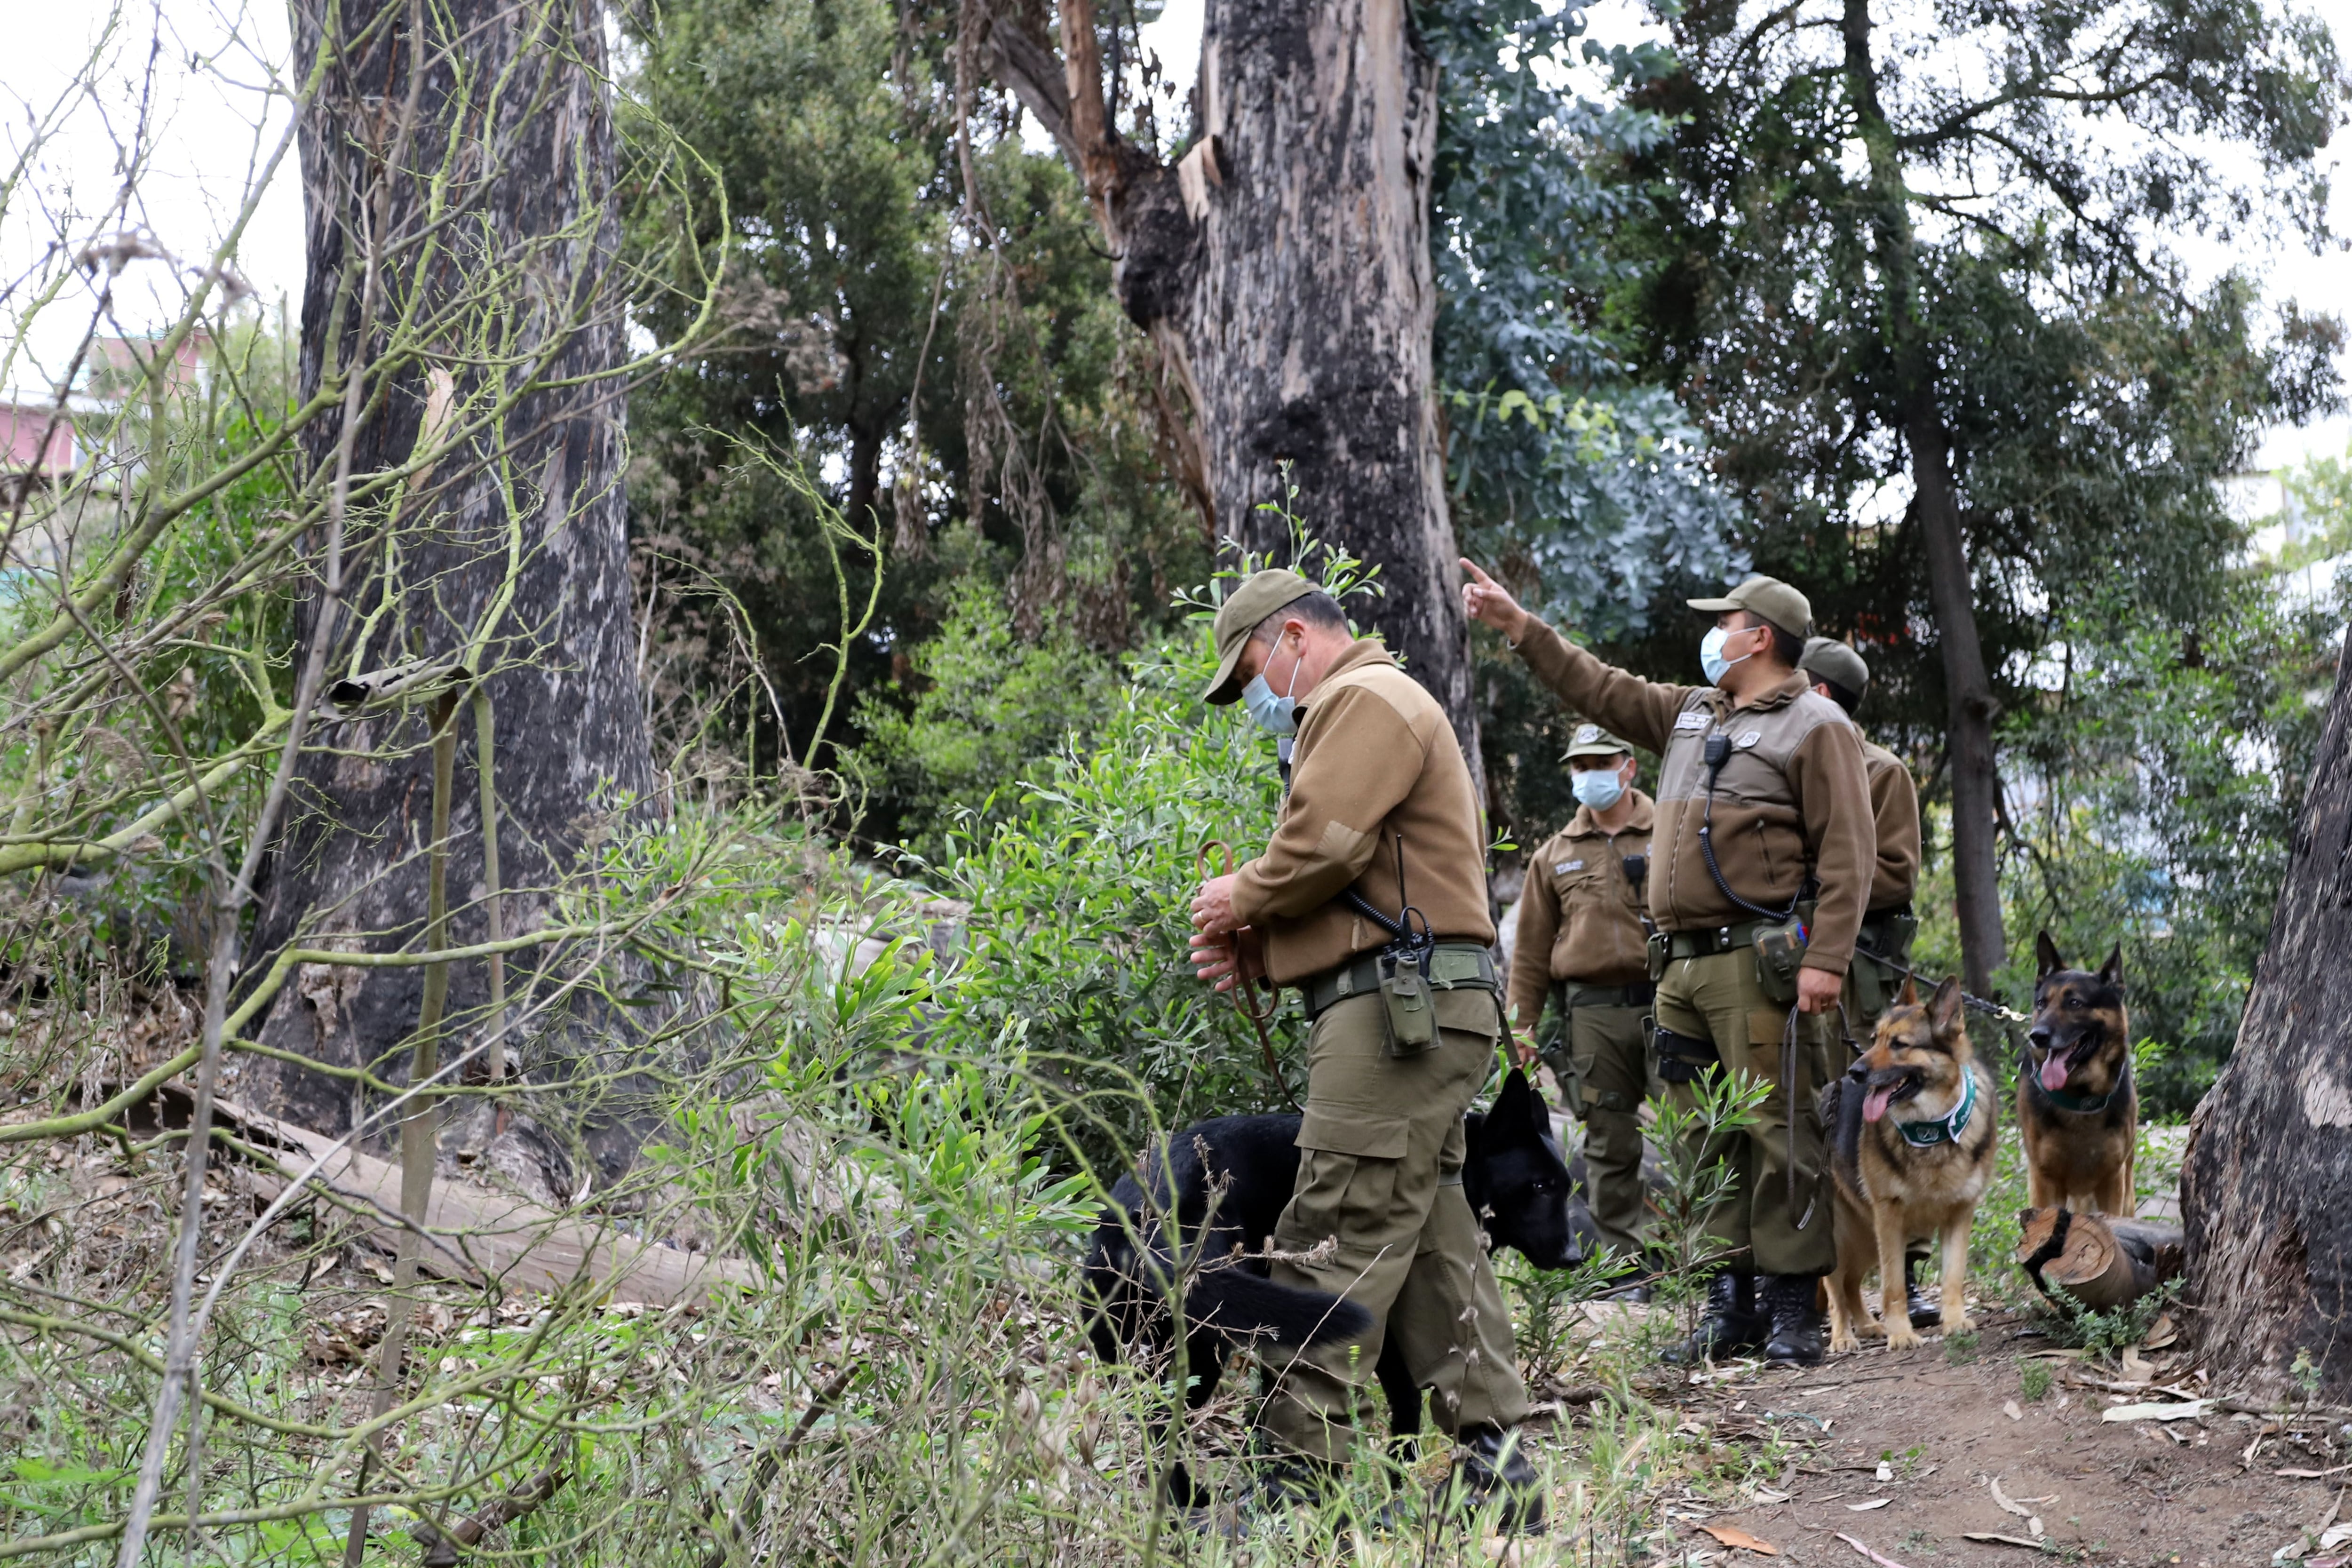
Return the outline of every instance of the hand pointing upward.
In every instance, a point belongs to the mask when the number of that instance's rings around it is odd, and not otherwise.
[[[1466,578],[1463,589],[1465,611],[1468,617],[1494,627],[1516,644],[1523,636],[1529,616],[1508,592],[1475,563],[1465,558],[1459,561]]]

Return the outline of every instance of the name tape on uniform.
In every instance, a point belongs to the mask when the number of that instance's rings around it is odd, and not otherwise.
[[[1706,730],[1711,721],[1710,716],[1703,710],[1692,710],[1683,711],[1677,715],[1675,727],[1677,731]]]
[[[1555,868],[1556,874],[1565,875],[1581,869],[1585,863],[1582,858],[1557,862]]]

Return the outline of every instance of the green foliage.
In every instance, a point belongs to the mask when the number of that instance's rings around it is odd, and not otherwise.
[[[857,719],[867,738],[862,753],[898,804],[904,843],[918,854],[935,858],[948,851],[947,837],[961,818],[968,835],[992,826],[1018,805],[1026,781],[1050,769],[1055,752],[1066,743],[1082,752],[1093,748],[1092,727],[1118,710],[1124,673],[1118,662],[1087,648],[1066,626],[1051,625],[1035,642],[1024,642],[1015,632],[1001,590],[984,577],[964,576],[950,588],[939,636],[917,645],[908,657],[908,679],[899,684],[916,693],[903,710],[876,690],[866,693]]]
[[[2060,1310],[2061,1338],[2099,1358],[2116,1359],[2127,1349],[2140,1345],[2158,1320],[2176,1306],[2181,1282],[2168,1279],[2145,1295],[2107,1311],[2092,1310],[2060,1287],[2054,1297]]]
[[[2046,1397],[2054,1384],[2054,1375],[2047,1362],[2029,1361],[2021,1364],[2021,1392],[2024,1400],[2030,1403],[2038,1402]]]

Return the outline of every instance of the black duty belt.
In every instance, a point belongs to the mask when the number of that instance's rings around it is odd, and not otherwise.
[[[1655,986],[1646,982],[1619,986],[1598,986],[1569,982],[1564,984],[1564,1005],[1569,1008],[1582,1006],[1646,1006],[1654,1000]]]
[[[1678,960],[1731,952],[1753,945],[1758,931],[1776,928],[1784,921],[1758,920],[1720,927],[1675,931],[1668,933],[1670,959]]]
[[[1296,982],[1304,1000],[1306,1015],[1310,1021],[1340,1001],[1360,994],[1377,994],[1381,984],[1380,954],[1366,952],[1349,962]],[[1427,973],[1432,987],[1440,990],[1467,988],[1499,991],[1493,956],[1485,945],[1440,940],[1429,952]]]

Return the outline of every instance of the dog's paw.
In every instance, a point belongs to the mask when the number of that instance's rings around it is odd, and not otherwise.
[[[1882,1324],[1874,1321],[1864,1321],[1854,1325],[1853,1331],[1861,1339],[1876,1340],[1885,1337],[1885,1330]]]
[[[1860,1342],[1853,1329],[1843,1325],[1832,1334],[1829,1348],[1832,1354],[1857,1352],[1860,1348]]]
[[[1978,1325],[1965,1311],[1956,1311],[1947,1309],[1942,1319],[1942,1330],[1948,1335],[1973,1332]]]
[[[1917,1348],[1924,1342],[1917,1331],[1907,1325],[1897,1327],[1888,1327],[1884,1329],[1889,1350],[1900,1352]]]

